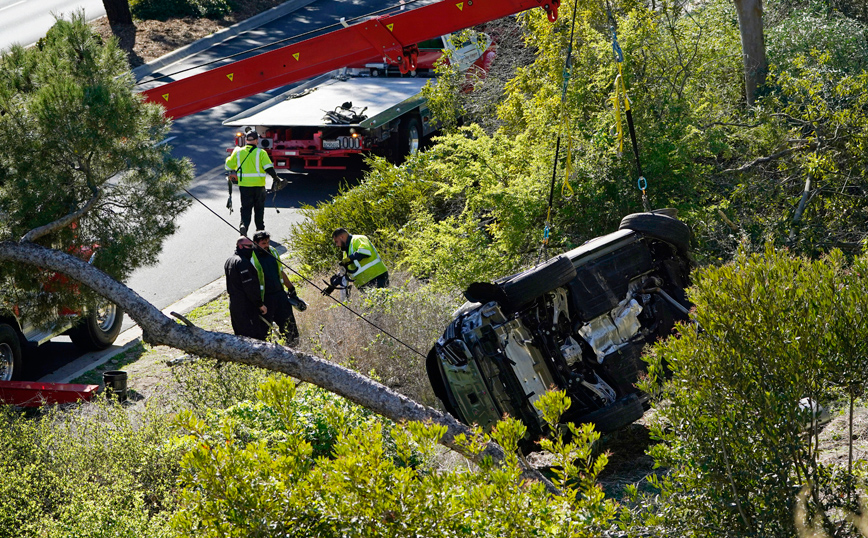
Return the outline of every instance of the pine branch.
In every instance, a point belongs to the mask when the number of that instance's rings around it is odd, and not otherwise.
[[[41,237],[57,230],[64,228],[91,210],[98,200],[100,196],[100,191],[97,187],[92,187],[93,195],[83,207],[78,210],[48,224],[35,228],[26,233],[20,240],[20,242],[32,242]]]

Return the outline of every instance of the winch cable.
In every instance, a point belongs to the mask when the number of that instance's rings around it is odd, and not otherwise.
[[[574,0],[570,36],[562,77],[563,78],[561,99],[559,112],[560,116],[560,123],[558,131],[548,203],[543,239],[539,251],[537,263],[539,263],[546,252],[550,236],[552,207],[558,168],[558,162],[561,143],[561,138],[567,124],[566,102],[568,86],[571,78],[571,60],[578,0]],[[565,175],[561,190],[562,196],[568,189],[570,194],[566,198],[570,197],[575,193],[569,183],[569,179],[572,171],[571,166],[572,147],[573,135],[568,133],[568,153],[565,165]]]
[[[406,0],[398,4],[383,8],[354,18],[349,21],[343,21],[288,37],[263,45],[218,58],[207,62],[176,71],[172,73],[162,75],[136,82],[134,87],[172,77],[190,71],[228,60],[257,51],[270,48],[276,45],[297,40],[336,28],[344,27],[344,23],[348,24],[352,22],[362,20],[388,11],[392,11],[398,8],[402,9],[405,7],[424,0]]]
[[[643,173],[632,114],[631,105],[622,70],[624,57],[623,52],[618,42],[616,24],[611,10],[611,6],[607,0],[606,5],[608,19],[612,36],[612,48],[617,63],[618,73],[615,78],[614,85],[615,94],[612,99],[619,144],[619,155],[623,153],[623,131],[620,108],[623,101],[623,104],[638,174],[637,184],[641,192],[643,208],[646,212],[650,211],[646,192],[647,186],[647,181]]]
[[[329,295],[325,295],[339,305],[346,309],[360,319],[364,321],[377,330],[405,347],[412,352],[418,355],[424,359],[427,358],[424,354],[381,327],[372,322],[343,302]],[[184,187],[183,191],[199,203],[214,215],[239,234],[242,235],[239,229],[234,226],[188,190]],[[275,260],[281,265],[293,273],[319,291],[324,291],[319,286],[304,276],[284,262],[279,257]],[[257,244],[255,248],[262,250]]]

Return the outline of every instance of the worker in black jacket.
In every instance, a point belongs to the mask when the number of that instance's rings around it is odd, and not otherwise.
[[[236,253],[225,261],[224,267],[231,319],[233,330],[236,335],[265,340],[268,332],[268,325],[260,318],[268,312],[261,296],[257,273],[251,261],[254,243],[247,237],[241,235],[236,242]]]

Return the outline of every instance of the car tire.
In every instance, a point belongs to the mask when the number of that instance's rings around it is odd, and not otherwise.
[[[567,284],[576,277],[576,270],[571,260],[564,256],[559,256],[549,260],[544,263],[524,272],[518,274],[506,281],[499,284],[507,298],[508,303],[507,307],[516,310],[536,299],[545,293]]]
[[[690,228],[682,222],[664,213],[637,213],[628,215],[622,219],[619,229],[626,229],[641,233],[650,237],[670,243],[682,254],[689,250],[691,234]]]
[[[93,351],[106,349],[112,345],[119,334],[123,318],[123,311],[113,303],[108,302],[102,307],[95,310],[91,310],[81,322],[68,333],[73,343],[82,350]]]
[[[23,366],[21,342],[15,329],[8,324],[2,323],[0,326],[0,381],[10,381],[20,379]]]
[[[606,433],[616,431],[634,422],[643,416],[644,410],[642,402],[636,393],[625,396],[617,400],[603,408],[581,417],[577,420],[583,423],[594,423],[596,431]]]

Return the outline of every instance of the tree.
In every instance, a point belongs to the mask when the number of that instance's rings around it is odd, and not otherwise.
[[[99,37],[91,32],[81,12],[68,21],[60,19],[36,48],[15,47],[3,59],[0,80],[0,136],[4,146],[7,164],[0,169],[0,237],[5,240],[16,238],[72,252],[98,244],[94,265],[121,281],[138,267],[155,262],[163,241],[175,231],[174,219],[190,202],[177,194],[193,178],[190,162],[172,158],[166,145],[158,145],[170,128],[159,106],[144,103],[132,90],[134,82],[124,55],[113,39],[103,46]],[[27,317],[46,320],[57,305],[80,306],[93,296],[65,286],[50,294],[39,293],[47,276],[44,271],[13,265],[0,268],[3,302],[27,303],[31,308]]]
[[[115,39],[103,46],[78,13],[71,21],[58,20],[40,47],[31,49],[15,48],[3,59],[0,80],[0,136],[10,165],[0,170],[0,257],[5,290],[33,290],[32,300],[49,296],[37,305],[44,318],[58,305],[83,300],[72,288],[54,293],[36,293],[46,272],[63,273],[121,307],[142,327],[146,343],[174,346],[191,354],[271,369],[327,389],[395,421],[428,421],[448,428],[442,443],[457,449],[455,435],[474,433],[453,418],[426,407],[359,374],[319,358],[276,345],[178,324],[120,282],[137,266],[154,261],[164,239],[175,231],[173,220],[189,203],[177,195],[193,176],[189,162],[171,158],[165,145],[157,145],[170,126],[159,106],[146,104],[132,90],[133,80]],[[491,442],[473,459],[503,461],[503,449]],[[101,245],[92,265],[73,254],[80,245]],[[526,472],[554,489],[540,474],[530,470]]]
[[[109,23],[111,26],[120,25],[131,25],[133,24],[131,12],[129,4],[129,0],[103,0],[104,5]]]
[[[763,13],[762,0],[735,0],[741,37],[744,68],[745,90],[748,105],[754,105],[757,89],[764,84],[768,68],[763,30]]]

